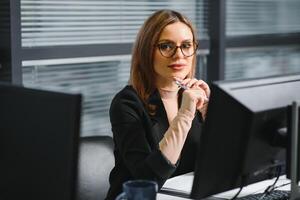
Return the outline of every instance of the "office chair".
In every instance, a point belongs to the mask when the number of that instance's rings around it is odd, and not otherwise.
[[[97,200],[105,198],[109,187],[109,183],[108,178],[109,178],[109,174],[114,165],[113,144],[113,139],[108,136],[92,136],[88,137],[82,137],[80,141],[78,171],[77,200]]]

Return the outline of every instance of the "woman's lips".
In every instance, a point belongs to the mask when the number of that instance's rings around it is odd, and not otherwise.
[[[170,64],[172,65],[168,65],[168,67],[174,69],[174,70],[178,70],[182,69],[187,65],[183,64]]]

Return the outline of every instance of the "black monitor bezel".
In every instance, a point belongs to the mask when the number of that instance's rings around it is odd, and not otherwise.
[[[241,174],[245,169],[245,158],[246,152],[240,152],[240,154],[232,154],[233,157],[229,160],[226,159],[226,149],[221,149],[221,143],[216,143],[217,148],[219,148],[221,153],[224,150],[223,158],[215,159],[211,159],[209,164],[201,164],[201,159],[211,153],[206,151],[212,150],[204,142],[209,137],[207,127],[211,128],[213,123],[211,113],[216,113],[217,111],[213,108],[215,104],[220,104],[220,98],[226,98],[221,100],[230,103],[240,103],[240,109],[244,109],[244,115],[249,110],[249,116],[254,113],[245,105],[244,105],[236,99],[233,96],[231,92],[232,88],[247,88],[272,85],[273,84],[300,82],[300,74],[295,74],[293,75],[271,77],[262,79],[223,81],[214,82],[211,86],[212,93],[209,104],[206,122],[205,122],[198,152],[196,164],[194,181],[191,193],[191,198],[201,198],[205,197],[251,183],[269,178],[270,174],[264,174],[264,176],[257,177],[253,180],[249,180]],[[224,166],[217,168],[225,171],[227,170],[229,174],[220,173],[217,169],[210,179],[206,178],[208,180],[205,184],[200,180],[203,176],[204,171],[213,169],[213,165],[222,165]],[[260,112],[260,113],[264,114],[264,112],[277,112],[283,115],[286,113],[286,108],[288,104],[280,107],[269,108]],[[236,149],[238,149],[242,146],[247,145],[242,139],[237,136],[232,140],[240,141]],[[240,126],[240,131],[246,130],[250,128],[245,124]],[[225,112],[232,114],[239,114],[230,111],[225,108]],[[216,157],[220,156],[216,153],[212,153]],[[281,157],[279,162],[284,162]],[[248,140],[249,138],[245,138],[243,139]],[[280,163],[281,166],[284,163]],[[203,160],[208,160],[208,158]],[[250,137],[250,135],[246,136]],[[240,164],[233,164],[238,163]]]
[[[79,145],[80,131],[81,105],[82,99],[82,94],[72,94],[60,92],[49,91],[41,89],[26,88],[22,86],[5,83],[0,83],[0,103],[2,108],[8,106],[1,113],[2,125],[0,125],[0,131],[3,144],[0,149],[3,150],[1,154],[8,163],[12,163],[14,167],[9,168],[9,164],[5,165],[1,164],[1,188],[5,190],[0,195],[3,198],[10,198],[15,199],[19,198],[42,199],[76,199],[77,174],[78,152]],[[61,166],[54,162],[48,169],[44,171],[45,177],[49,177],[51,173],[54,176],[56,169],[60,175],[62,171],[69,170],[65,177],[58,177],[57,180],[62,180],[62,183],[58,182],[54,185],[51,185],[46,178],[40,186],[35,179],[35,173],[40,175],[43,174],[43,169],[37,168],[39,172],[31,170],[29,166],[44,166],[49,161],[42,156],[56,156],[50,153],[63,148],[64,142],[68,143],[62,153],[58,155],[59,158],[52,160],[61,160],[64,155],[68,156],[67,166]],[[52,138],[51,133],[55,128],[49,128],[50,125],[54,127],[57,126],[49,119],[57,117],[62,120],[59,124],[66,123],[62,130],[67,131],[62,142],[57,138]],[[40,131],[43,124],[50,124],[44,128],[45,132],[38,136],[35,132],[34,121]],[[48,149],[36,149],[36,155],[34,152],[35,146],[40,147],[47,142],[42,137],[49,139],[53,142],[52,145],[46,145],[43,147]],[[31,161],[38,156],[42,160],[36,160],[33,164],[21,163],[17,167],[18,160]],[[24,177],[32,177],[25,180],[15,174],[24,174]],[[63,193],[55,190],[60,186],[65,189]],[[18,155],[20,158],[9,158],[11,154]],[[15,173],[11,170],[18,168],[21,172]],[[60,127],[56,127],[57,133],[61,132]],[[22,149],[18,149],[18,145],[22,145]],[[53,107],[58,104],[60,109]],[[51,150],[51,146],[58,148]],[[43,184],[48,188],[41,188]],[[45,116],[50,113],[54,116]],[[60,113],[65,119],[59,116]],[[15,105],[16,109],[11,109]],[[44,114],[46,119],[42,119]],[[28,125],[25,123],[33,123]],[[41,180],[40,176],[37,180]],[[38,116],[33,115],[38,113]],[[4,134],[3,130],[6,130]],[[65,169],[59,169],[60,167]],[[42,194],[44,190],[45,194]],[[26,153],[33,152],[29,154]]]

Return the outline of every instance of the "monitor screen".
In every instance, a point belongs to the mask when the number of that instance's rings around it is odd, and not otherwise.
[[[81,95],[77,94],[67,94],[27,88],[5,84],[0,84],[0,178],[0,199],[8,199],[15,200],[19,199],[44,200],[74,200],[77,168],[77,154],[80,123],[81,101]]]
[[[222,81],[213,83],[211,86],[212,93],[208,107],[207,117],[204,125],[197,154],[197,158],[195,170],[195,174],[191,196],[194,198],[201,198],[276,176],[277,171],[280,167],[285,168],[285,153],[287,122],[287,106],[291,104],[293,100],[300,100],[300,74],[295,75],[238,81]],[[286,169],[282,169],[283,174]]]

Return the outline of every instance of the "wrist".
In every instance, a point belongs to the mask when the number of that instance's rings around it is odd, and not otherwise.
[[[191,112],[189,109],[185,108],[180,108],[178,111],[178,115],[185,116],[183,117],[189,119],[193,120],[193,119],[195,116],[195,112]]]

